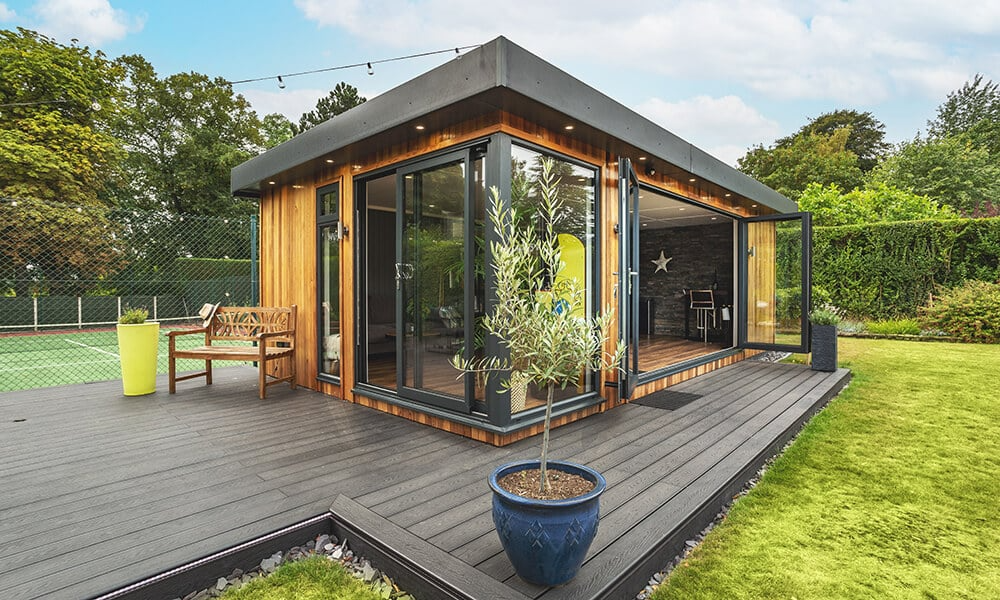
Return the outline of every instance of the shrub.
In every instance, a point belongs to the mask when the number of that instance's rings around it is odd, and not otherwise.
[[[890,335],[920,335],[922,329],[919,322],[914,319],[899,319],[897,320],[889,320],[870,322],[865,324],[865,330],[873,334]]]
[[[118,320],[119,324],[140,324],[144,323],[148,316],[148,310],[142,307],[132,308],[126,306]]]
[[[929,304],[920,309],[920,322],[926,329],[939,330],[968,342],[996,343],[1000,342],[1000,283],[992,283],[975,280],[968,280],[962,285],[951,289],[933,298]]]
[[[809,314],[809,318],[813,325],[825,326],[830,325],[836,326],[840,322],[841,318],[834,308],[827,306],[815,309]]]

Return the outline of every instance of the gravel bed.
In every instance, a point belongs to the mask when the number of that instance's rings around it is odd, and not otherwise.
[[[174,600],[206,600],[220,596],[229,588],[242,586],[255,579],[265,577],[276,570],[279,565],[319,555],[342,565],[348,573],[372,586],[373,590],[387,600],[415,600],[412,596],[399,589],[388,576],[372,566],[369,560],[354,553],[348,546],[347,540],[340,541],[336,537],[325,534],[321,534],[314,539],[283,552],[278,552],[262,560],[256,568],[245,572],[239,569],[234,570],[228,577],[220,577],[212,587],[194,591],[181,598]]]

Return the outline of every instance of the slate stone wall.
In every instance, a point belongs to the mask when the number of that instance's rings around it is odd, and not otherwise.
[[[640,231],[640,299],[653,298],[655,318],[655,333],[659,334],[684,336],[684,311],[687,297],[685,289],[711,289],[714,285],[718,295],[717,305],[732,304],[734,234],[732,221],[717,224],[687,227],[646,230]],[[672,259],[667,266],[667,272],[655,273],[656,267],[651,261],[658,259],[661,249],[665,256]],[[690,328],[694,328],[694,314]]]

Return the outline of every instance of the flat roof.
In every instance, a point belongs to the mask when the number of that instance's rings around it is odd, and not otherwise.
[[[507,90],[538,104],[563,114],[577,123],[591,127],[685,171],[702,180],[720,186],[781,213],[798,211],[795,202],[707,153],[503,37],[498,38],[365,102],[234,168],[231,174],[231,190],[236,195],[259,196],[262,182],[336,151],[434,112],[467,100],[494,96]]]

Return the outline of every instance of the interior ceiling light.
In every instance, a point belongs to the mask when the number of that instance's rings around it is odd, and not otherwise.
[[[425,126],[423,125],[417,125],[416,124],[415,129],[419,131],[423,131],[425,128]]]
[[[334,162],[334,160],[332,159],[326,159],[325,162],[329,164],[333,164]]]
[[[647,157],[645,156],[641,156],[637,159],[640,161],[644,161],[647,160]]]
[[[271,185],[276,185],[276,181],[268,181],[268,184]]]
[[[689,182],[693,183],[697,181],[697,179],[695,178],[689,178]]]
[[[727,193],[726,192],[725,197],[731,197],[732,194],[731,193]]]
[[[574,125],[570,124],[564,126],[564,129],[568,131],[572,131],[574,129]]]
[[[752,204],[751,206],[752,208],[756,208],[759,206],[756,204]]]

